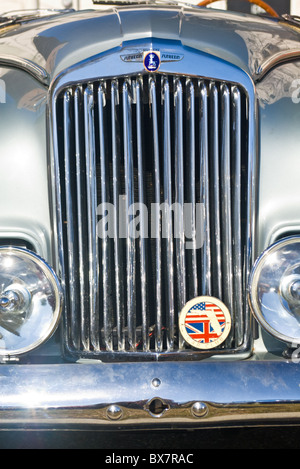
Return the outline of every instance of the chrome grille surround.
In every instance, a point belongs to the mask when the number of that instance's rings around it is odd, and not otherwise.
[[[66,288],[67,304],[64,327],[66,352],[74,357],[126,360],[142,359],[198,359],[209,353],[193,350],[182,341],[177,326],[177,316],[186,301],[201,294],[216,295],[228,305],[233,317],[234,329],[224,345],[208,354],[247,354],[250,348],[250,332],[246,290],[254,228],[255,195],[253,191],[256,166],[255,126],[255,107],[252,82],[244,72],[223,62],[221,77],[216,72],[216,59],[204,57],[205,78],[191,66],[193,74],[173,73],[178,66],[167,64],[154,76],[140,70],[112,77],[93,75],[94,61],[87,70],[86,64],[72,70],[58,80],[52,90],[53,170],[55,188],[54,199],[59,209],[55,212],[59,243],[57,257]],[[205,210],[205,228],[202,248],[186,250],[184,246],[183,227],[179,228],[181,235],[175,240],[173,236],[134,240],[127,231],[125,239],[99,239],[96,235],[98,202],[119,203],[118,196],[125,194],[126,198],[125,211],[134,202],[182,202],[202,203]],[[117,56],[113,54],[98,59],[104,71],[106,62]],[[154,232],[162,231],[157,216]],[[170,232],[173,223],[169,217],[166,228]],[[145,151],[145,136],[147,145],[151,146],[150,154]],[[199,59],[199,53],[192,52],[191,57]],[[150,129],[149,133],[145,131],[145,120]],[[119,225],[115,218],[114,230]],[[140,66],[130,63],[131,68]]]

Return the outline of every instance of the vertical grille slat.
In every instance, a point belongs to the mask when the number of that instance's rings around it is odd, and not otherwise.
[[[165,267],[166,289],[166,308],[168,312],[167,332],[168,350],[174,350],[175,334],[175,310],[174,287],[174,265],[173,263],[174,249],[172,233],[173,233],[173,222],[170,208],[172,205],[172,182],[171,143],[171,124],[170,101],[170,86],[168,80],[164,79],[163,84],[162,96],[163,104],[163,127],[164,131],[163,148],[163,210],[164,210],[163,214],[165,222],[165,253],[164,257]]]
[[[71,123],[73,119],[72,112],[72,92],[69,90],[64,93],[63,102],[64,126],[64,132],[65,176],[66,186],[69,188],[66,192],[66,214],[68,222],[66,232],[68,244],[75,248],[68,250],[69,280],[69,290],[70,300],[74,304],[74,308],[71,313],[71,321],[70,325],[73,339],[75,340],[74,345],[79,346],[78,338],[78,322],[74,311],[78,310],[78,298],[76,286],[76,268],[74,252],[77,246],[75,243],[74,229],[73,228],[75,224],[74,215],[74,206],[72,198],[72,182],[71,167],[72,141],[72,130]]]
[[[149,303],[147,281],[148,283],[147,252],[147,247],[146,242],[147,232],[146,221],[143,215],[140,218],[140,231],[141,235],[139,239],[140,271],[141,293],[141,304],[142,326],[142,338],[143,350],[146,351],[149,349]],[[138,182],[138,198],[139,202],[142,206],[142,210],[146,202],[145,197],[145,191],[144,162],[143,131],[142,106],[143,85],[141,79],[137,79],[136,84],[136,124],[137,146],[137,160]]]
[[[200,201],[203,205],[204,209],[203,216],[203,242],[200,267],[201,288],[202,294],[210,296],[212,291],[211,254],[211,250],[210,203],[209,199],[210,191],[209,171],[208,130],[208,92],[207,85],[201,81],[199,85],[200,93],[199,118],[200,150],[199,154],[200,168]]]
[[[105,236],[104,229],[105,228],[104,223],[99,225],[102,229],[102,233],[98,233],[101,239],[101,251],[102,263],[101,261],[102,297],[103,325],[104,333],[104,339],[107,350],[113,350],[113,323],[112,312],[113,310],[110,274],[112,267],[111,262],[109,238]],[[104,120],[105,119],[106,93],[103,84],[100,84],[97,91],[99,128],[99,158],[100,176],[98,186],[100,185],[100,201],[104,211],[109,203],[109,186],[110,179],[108,171],[108,167],[106,153],[107,151],[105,139],[106,132]]]
[[[121,241],[119,235],[119,219],[118,215],[119,211],[119,197],[121,193],[120,184],[120,163],[119,159],[120,155],[120,146],[119,107],[119,97],[118,82],[114,80],[111,84],[111,130],[112,152],[112,199],[115,209],[113,212],[113,239],[114,261],[114,278],[113,287],[115,291],[116,314],[117,322],[117,342],[119,351],[125,351],[125,311],[124,307],[125,303],[124,278],[122,274],[123,270],[123,259]]]
[[[62,223],[64,240],[67,302],[66,309],[66,344],[69,352],[77,356],[130,359],[134,356],[152,359],[195,355],[205,353],[193,350],[182,338],[178,326],[178,315],[187,301],[197,296],[206,295],[220,298],[231,311],[233,326],[229,339],[214,350],[215,354],[235,353],[245,342],[246,324],[245,307],[245,254],[247,219],[248,135],[247,96],[242,87],[234,84],[190,77],[143,74],[132,77],[120,77],[71,86],[60,92],[56,100],[57,134],[62,192]]]
[[[123,85],[123,118],[124,150],[125,183],[126,207],[126,225],[127,223],[126,250],[127,284],[127,314],[128,336],[128,340],[131,351],[136,348],[136,268],[135,236],[133,232],[132,215],[131,211],[134,203],[134,190],[133,167],[133,150],[132,146],[133,142],[132,131],[132,97],[130,94],[129,84],[126,80]]]
[[[89,298],[89,309],[90,333],[91,343],[95,350],[100,351],[100,335],[99,312],[99,266],[98,243],[96,228],[97,206],[97,191],[96,168],[95,128],[94,125],[94,90],[91,84],[84,90],[84,114],[85,136],[86,179],[87,191],[87,226],[88,248],[88,258]]]
[[[174,101],[175,121],[175,203],[178,207],[177,214],[177,226],[174,228],[178,230],[175,242],[176,260],[176,264],[177,268],[176,272],[177,282],[177,311],[181,311],[186,302],[186,265],[184,225],[183,209],[185,197],[184,196],[184,187],[183,150],[183,96],[183,90],[182,83],[179,79],[175,79]],[[180,336],[180,348],[183,347],[183,340]]]
[[[222,85],[220,89],[221,101],[221,147],[220,180],[220,191],[222,195],[221,210],[221,252],[223,268],[222,275],[223,285],[222,283],[223,300],[231,312],[233,311],[233,297],[232,282],[233,278],[232,263],[232,224],[227,221],[232,220],[231,205],[231,171],[230,138],[230,97],[227,85]]]
[[[78,275],[79,289],[78,287],[80,306],[80,314],[75,306],[72,311],[77,312],[75,319],[78,316],[77,322],[80,324],[80,336],[78,338],[84,350],[89,350],[90,343],[89,338],[89,319],[86,315],[89,299],[89,294],[87,280],[85,273],[85,264],[88,254],[88,246],[85,232],[86,222],[86,194],[85,161],[83,126],[82,105],[82,90],[76,87],[74,94],[74,126],[75,138],[76,180],[77,195],[76,199],[77,205],[77,229],[74,230],[78,238]]]
[[[198,280],[197,257],[196,223],[196,171],[195,148],[196,144],[195,133],[196,126],[195,115],[195,87],[193,81],[188,81],[186,90],[187,94],[186,110],[187,116],[187,126],[186,137],[187,143],[186,182],[186,199],[188,206],[188,211],[191,222],[189,237],[190,239],[190,245],[188,250],[186,250],[186,256],[187,258],[186,267],[190,272],[190,281],[188,295],[189,298],[193,298],[197,296],[198,292]]]
[[[220,178],[220,160],[219,137],[219,94],[217,86],[215,83],[211,83],[210,96],[211,105],[210,114],[211,121],[210,124],[210,140],[209,144],[210,150],[210,161],[212,161],[212,167],[209,175],[211,194],[210,212],[212,220],[212,227],[211,248],[212,270],[213,290],[216,297],[222,298],[222,287],[221,282],[222,278],[220,274],[222,270],[221,257],[221,233],[220,229],[221,225],[221,218],[220,211],[221,203],[219,182]]]
[[[161,352],[163,348],[162,327],[162,280],[161,271],[162,267],[161,262],[162,257],[161,234],[161,215],[159,210],[159,206],[161,201],[160,192],[160,183],[161,179],[160,168],[160,159],[159,138],[158,121],[157,98],[155,78],[151,78],[149,81],[149,98],[151,113],[153,144],[154,193],[155,213],[154,229],[155,247],[155,296],[156,304],[155,302],[156,312],[156,350]]]
[[[232,246],[233,254],[233,264],[235,272],[233,278],[234,288],[233,286],[234,296],[234,311],[238,311],[243,303],[242,278],[242,240],[241,223],[242,215],[241,210],[242,188],[241,173],[242,175],[241,161],[242,149],[241,140],[242,136],[241,121],[242,110],[241,105],[242,98],[239,90],[235,85],[232,90],[232,120],[233,124],[232,129],[232,144],[233,166],[232,170],[233,174],[233,188],[232,192],[233,202],[233,216],[232,220],[233,240]],[[237,339],[237,343],[241,345],[245,323],[243,314],[241,314],[239,320],[235,321],[235,328]]]

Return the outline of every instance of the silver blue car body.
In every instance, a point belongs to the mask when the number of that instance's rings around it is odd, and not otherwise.
[[[289,345],[274,338],[257,325],[247,302],[249,274],[255,260],[267,247],[283,238],[300,233],[300,186],[299,182],[300,114],[298,91],[300,84],[300,28],[284,19],[266,18],[188,6],[131,4],[126,6],[108,6],[100,10],[52,12],[7,19],[0,28],[0,68],[1,90],[0,117],[0,240],[3,245],[21,246],[34,252],[52,266],[61,282],[65,298],[59,329],[46,343],[25,355],[4,357],[0,366],[0,393],[1,427],[78,428],[112,426],[131,428],[199,427],[277,422],[288,423],[299,421],[300,399],[298,354],[285,353]],[[129,251],[123,256],[128,268],[123,278],[124,298],[117,299],[117,277],[110,270],[116,271],[117,255],[105,256],[105,240],[95,241],[98,217],[86,215],[84,235],[88,241],[80,240],[71,228],[84,223],[67,212],[80,188],[69,182],[68,170],[76,165],[78,149],[60,142],[84,134],[82,145],[90,186],[85,179],[84,200],[92,213],[100,200],[93,199],[99,180],[94,180],[93,154],[101,157],[101,148],[96,150],[89,142],[92,118],[99,127],[93,138],[101,145],[101,133],[109,132],[112,169],[107,169],[107,183],[114,180],[114,161],[124,157],[129,166],[132,161],[129,145],[113,155],[113,130],[101,126],[101,118],[91,117],[93,109],[104,113],[108,98],[112,117],[116,112],[111,96],[118,87],[124,110],[115,120],[125,125],[118,138],[136,143],[139,133],[132,135],[124,123],[132,111],[138,126],[138,77],[142,77],[152,98],[145,98],[144,105],[148,125],[143,128],[148,143],[153,140],[153,164],[147,171],[156,175],[159,167],[162,186],[165,173],[174,185],[176,197],[180,195],[180,169],[185,168],[187,135],[193,135],[197,148],[201,148],[201,113],[190,126],[190,113],[178,122],[176,99],[191,101],[192,91],[181,99],[180,88],[192,86],[197,98],[216,82],[219,88],[219,100],[226,99],[228,83],[243,96],[244,151],[242,163],[247,165],[239,191],[244,199],[236,213],[234,195],[222,216],[224,226],[233,213],[244,217],[239,245],[243,264],[234,263],[222,274],[224,303],[242,301],[233,314],[234,336],[224,348],[201,351],[181,342],[178,325],[178,297],[184,303],[211,290],[203,280],[218,275],[216,266],[201,277],[202,260],[196,274],[200,290],[192,292],[193,257],[184,258],[185,275],[180,268],[184,251],[174,246],[177,258],[163,270],[168,260],[169,238],[148,254],[148,261],[155,259],[154,273],[161,267],[161,276],[143,283],[143,275],[137,272],[142,265],[142,249],[125,236]],[[166,92],[163,86],[172,88],[171,100],[176,102],[169,118],[176,128],[169,152],[177,152],[177,134],[181,128],[184,148],[175,176],[162,160],[155,166],[155,156],[162,154],[166,139],[158,136],[159,150],[155,150],[155,131],[166,130],[168,115],[161,103],[162,117],[152,120],[154,97]],[[208,173],[204,188],[210,183],[211,219],[226,203],[226,186],[220,186],[221,198],[217,203],[211,190],[218,180]],[[146,69],[143,54],[149,51],[160,52],[160,67],[155,73]],[[217,254],[209,245],[217,227],[206,220],[204,238],[206,253]],[[150,307],[143,308],[143,291],[152,281]],[[138,166],[124,191],[138,190],[138,184],[133,182]],[[156,311],[159,291],[164,299],[161,316]],[[86,122],[75,123],[81,105]],[[80,304],[85,293],[89,298],[87,313]],[[226,284],[243,275],[239,288]],[[132,110],[126,99],[126,86],[136,110]],[[230,145],[225,136],[220,134],[219,146]],[[206,161],[203,155],[195,166],[203,170]],[[88,265],[85,281],[80,281],[84,264]],[[230,236],[236,240],[236,227],[232,221]],[[175,296],[166,294],[173,280]],[[138,261],[128,266],[133,251]],[[174,315],[164,311],[175,303]],[[109,191],[112,195],[117,187],[112,181]],[[100,101],[87,104],[92,95]],[[224,296],[230,287],[231,301]],[[219,124],[223,126],[226,107]],[[155,177],[146,189],[151,191]],[[162,76],[165,85],[157,84]],[[230,234],[226,231],[223,245]],[[105,125],[113,125],[108,117]],[[231,146],[227,157],[234,153]],[[99,172],[105,176],[105,166]],[[207,146],[213,145],[208,137]]]

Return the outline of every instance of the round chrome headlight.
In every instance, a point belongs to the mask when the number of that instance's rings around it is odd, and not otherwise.
[[[249,296],[251,308],[258,322],[272,335],[281,340],[290,344],[300,344],[300,237],[291,237],[279,241],[267,248],[255,263],[250,277],[249,290]]]
[[[58,324],[61,315],[63,298],[61,287],[57,277],[51,267],[40,257],[28,250],[12,247],[0,247],[0,356],[6,356],[19,355],[34,349],[47,340],[54,332]]]

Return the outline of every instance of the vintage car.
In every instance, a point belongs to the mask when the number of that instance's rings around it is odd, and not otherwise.
[[[258,15],[205,8],[209,1],[194,6],[173,1],[138,1],[104,3],[85,11],[28,11],[6,14],[0,18],[0,396],[0,429],[23,428],[59,429],[114,428],[198,428],[215,426],[298,423],[300,419],[300,163],[300,24],[297,17],[280,16],[261,0],[253,2],[267,11]]]

